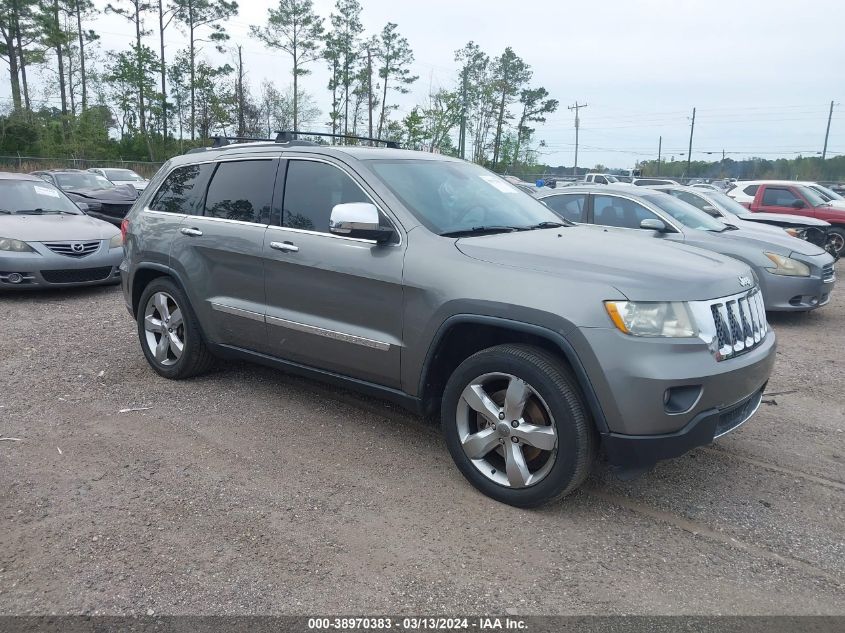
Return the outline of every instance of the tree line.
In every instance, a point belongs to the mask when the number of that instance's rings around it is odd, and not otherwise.
[[[532,85],[532,68],[509,47],[492,57],[471,41],[455,53],[456,70],[450,86],[435,89],[403,116],[399,116],[398,97],[409,93],[419,77],[413,74],[414,52],[396,23],[389,22],[377,33],[366,34],[361,21],[362,5],[358,0],[337,0],[327,21],[316,13],[312,0],[280,0],[268,10],[263,24],[250,27],[249,38],[288,62],[291,84],[281,87],[266,79],[257,87],[251,86],[243,61],[243,42],[232,42],[226,22],[238,15],[239,5],[233,0],[111,0],[105,5],[88,0],[0,0],[0,57],[7,66],[11,96],[0,114],[0,153],[37,156],[160,161],[193,146],[206,144],[212,135],[271,137],[276,130],[318,128],[347,136],[369,136],[399,141],[403,146],[457,155],[500,170],[523,170],[535,162],[534,128],[559,106],[543,87]],[[116,51],[103,51],[94,24],[103,12],[123,18],[127,29],[127,48]],[[303,91],[300,80],[321,63],[330,74],[324,97]],[[184,37],[185,47],[172,51],[164,38],[175,30]],[[208,55],[210,48],[224,54],[225,63],[214,62]],[[329,102],[329,112],[322,112],[317,102]]]

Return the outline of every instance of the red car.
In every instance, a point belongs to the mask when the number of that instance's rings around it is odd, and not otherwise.
[[[752,202],[746,206],[753,212],[778,213],[811,217],[826,221],[832,225],[828,231],[830,247],[835,251],[834,255],[838,257],[844,254],[845,246],[845,202],[834,200],[827,202],[819,196],[817,192],[804,185],[770,184],[761,184],[758,188]]]

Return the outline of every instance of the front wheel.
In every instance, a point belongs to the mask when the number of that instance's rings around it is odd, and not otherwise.
[[[598,441],[578,388],[567,369],[558,358],[539,348],[525,345],[501,345],[477,353],[466,360],[455,370],[448,382],[443,396],[441,418],[447,446],[459,470],[481,492],[501,502],[520,507],[533,507],[565,496],[581,485],[588,475],[595,457]]]
[[[837,226],[828,229],[828,237],[826,250],[835,257],[838,258],[845,255],[845,228]]]

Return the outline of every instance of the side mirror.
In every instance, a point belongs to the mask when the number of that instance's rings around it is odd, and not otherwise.
[[[719,213],[713,206],[709,205],[704,205],[703,207],[702,205],[702,210],[714,217],[719,217]]]
[[[89,206],[87,203],[83,202],[75,202],[76,205],[83,213],[87,213],[89,210]]]
[[[330,215],[329,229],[331,233],[347,237],[374,240],[381,243],[388,241],[394,233],[392,229],[380,226],[378,210],[375,205],[368,203],[342,203],[334,206]]]
[[[805,203],[803,200],[799,199],[797,200],[796,200],[791,204],[792,208],[799,209],[801,209],[805,207]]]
[[[654,218],[646,219],[641,221],[640,226],[641,229],[650,230],[662,233],[666,232],[667,228],[664,222],[658,219]]]

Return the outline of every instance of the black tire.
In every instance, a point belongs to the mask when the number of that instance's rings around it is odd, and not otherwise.
[[[552,354],[533,346],[517,344],[506,344],[483,350],[466,359],[453,373],[448,382],[442,398],[441,422],[448,448],[458,468],[471,484],[483,493],[501,502],[518,507],[533,507],[560,499],[578,488],[588,476],[596,456],[599,441],[594,426],[575,380],[563,362]],[[523,487],[515,487],[498,483],[481,472],[465,452],[461,442],[458,418],[462,395],[467,386],[481,376],[500,373],[514,376],[526,382],[541,400],[551,415],[557,435],[556,453],[550,468],[539,482]]]
[[[836,225],[828,229],[828,241],[831,242],[834,235],[834,233],[840,246],[840,248],[834,252],[830,253],[837,258],[842,257],[845,253],[845,227]]]
[[[155,278],[144,290],[139,301],[136,318],[138,335],[142,350],[149,364],[157,373],[166,378],[176,380],[188,378],[205,373],[213,366],[215,360],[204,341],[198,320],[184,292],[174,281],[167,277]],[[181,339],[184,345],[180,357],[167,364],[158,361],[148,343],[145,325],[145,312],[151,298],[160,293],[166,293],[180,311],[182,316]]]

